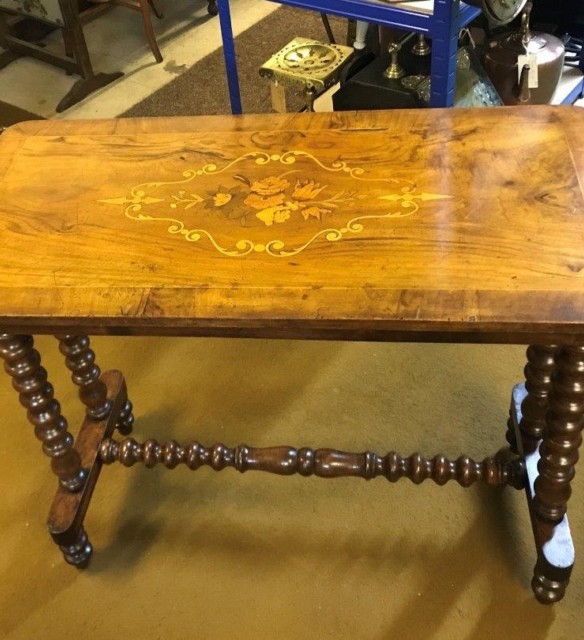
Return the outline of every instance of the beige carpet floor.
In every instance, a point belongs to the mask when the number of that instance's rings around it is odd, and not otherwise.
[[[232,638],[463,639],[526,638],[533,640],[583,637],[581,607],[584,595],[584,565],[577,566],[565,601],[553,607],[542,607],[531,596],[529,584],[535,557],[524,496],[516,491],[401,482],[393,486],[383,480],[283,478],[256,473],[224,472],[105,467],[86,524],[96,550],[90,569],[82,573],[64,564],[42,526],[55,484],[6,376],[0,383],[0,399],[3,409],[3,436],[0,451],[0,581],[0,637],[8,640],[64,637],[150,639]],[[137,416],[136,435],[263,446],[277,443],[383,451],[395,447],[402,452],[486,455],[502,446],[510,388],[521,376],[523,349],[515,346],[411,345],[200,339],[96,338],[94,342],[102,368],[122,368],[126,373]],[[73,386],[61,366],[55,340],[47,337],[38,340],[49,355],[45,362],[73,425],[80,421]],[[578,549],[584,549],[583,473],[577,478],[572,506],[572,524]]]

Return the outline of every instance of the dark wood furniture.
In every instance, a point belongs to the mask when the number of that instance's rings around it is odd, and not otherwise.
[[[95,91],[122,77],[124,72],[104,73],[95,73],[92,64],[84,35],[82,25],[108,7],[98,6],[80,12],[76,0],[41,0],[21,3],[14,0],[0,0],[0,46],[6,49],[0,55],[0,70],[18,58],[24,56],[30,56],[63,69],[71,74],[76,74],[80,76],[56,107],[56,112],[61,112],[73,106]],[[62,30],[64,42],[64,55],[48,51],[37,43],[27,41],[15,35],[10,28],[13,14],[17,16],[27,16]]]
[[[153,0],[90,0],[98,5],[115,6],[122,6],[138,12],[141,14],[145,36],[149,46],[154,56],[157,63],[163,62],[163,57],[158,46],[152,22],[152,12],[159,19],[163,19],[163,15],[159,10]]]
[[[574,108],[515,108],[101,121],[24,122],[0,136],[0,231],[4,249],[0,255],[0,355],[60,483],[49,517],[49,530],[70,564],[85,567],[93,553],[82,524],[101,466],[111,463],[222,468],[332,477],[347,475],[445,483],[452,479],[465,487],[475,482],[526,488],[538,555],[532,587],[541,603],[555,602],[563,596],[575,558],[566,515],[584,419],[584,112]],[[282,446],[266,449],[239,446],[138,442],[129,437],[133,413],[121,372],[100,373],[87,334],[262,337],[273,338],[528,343],[525,383],[515,387],[507,432],[508,448],[486,459],[385,455]],[[55,333],[87,414],[75,441],[33,343],[32,334]]]
[[[157,63],[163,62],[163,57],[158,46],[152,22],[152,12],[159,19],[163,19],[163,14],[157,7],[154,0],[89,0],[97,5],[106,6],[122,6],[137,11],[141,14],[145,36]],[[207,0],[207,11],[209,15],[213,16],[217,15],[218,11],[216,0]],[[82,20],[84,23],[94,18],[90,11],[85,20],[82,13]]]

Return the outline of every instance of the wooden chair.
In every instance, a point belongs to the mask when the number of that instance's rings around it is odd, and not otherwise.
[[[163,62],[163,57],[160,51],[153,28],[151,12],[153,12],[158,19],[162,19],[163,15],[157,8],[153,0],[91,0],[91,2],[97,5],[122,6],[132,9],[141,13],[145,35],[148,43],[157,63]],[[96,16],[90,15],[87,21]]]
[[[158,46],[153,27],[151,12],[159,19],[163,19],[163,15],[156,6],[154,0],[90,0],[96,4],[103,4],[119,6],[123,6],[141,13],[145,35],[151,50],[158,64],[163,61],[163,57]],[[218,11],[217,9],[216,0],[207,0],[207,8],[209,15],[217,15]]]
[[[80,77],[56,107],[56,111],[60,112],[72,106],[92,93],[124,75],[120,71],[112,73],[94,73],[82,27],[85,12],[80,12],[76,0],[37,0],[26,4],[18,0],[0,0],[0,46],[5,49],[0,55],[0,70],[21,56],[30,56],[63,69],[71,74],[76,74]],[[38,44],[21,38],[10,29],[14,22],[27,18],[44,23],[55,29],[60,28],[63,33],[67,57],[47,50]]]

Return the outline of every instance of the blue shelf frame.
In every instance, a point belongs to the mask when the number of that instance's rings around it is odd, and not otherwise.
[[[455,0],[434,0],[434,14],[426,14],[396,7],[381,1],[369,0],[270,0],[280,4],[373,23],[428,35],[432,40],[431,65],[431,86],[430,107],[449,107],[453,105],[456,67],[457,39],[459,30],[467,25],[481,13],[480,9]],[[242,110],[229,0],[218,0],[219,17],[232,114],[241,114]]]
[[[584,97],[584,75],[579,82],[561,102],[562,105],[572,105],[578,100]]]

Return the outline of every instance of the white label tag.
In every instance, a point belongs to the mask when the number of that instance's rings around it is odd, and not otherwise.
[[[518,85],[521,77],[521,71],[526,64],[529,65],[528,82],[528,88],[533,89],[538,88],[538,73],[537,54],[520,55],[518,57]]]

